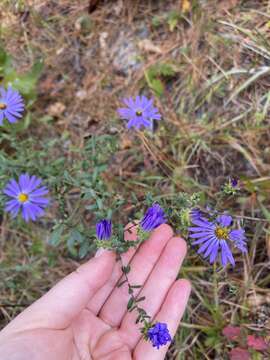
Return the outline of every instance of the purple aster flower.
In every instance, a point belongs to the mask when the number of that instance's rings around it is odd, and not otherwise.
[[[153,347],[157,347],[158,350],[160,346],[165,345],[172,340],[166,323],[160,323],[158,322],[148,330],[147,335],[148,339],[152,342],[152,345]]]
[[[230,181],[231,186],[234,188],[236,188],[238,185],[238,180],[235,178],[231,178]]]
[[[127,127],[128,128],[134,127],[140,129],[141,126],[149,127],[152,128],[153,124],[153,120],[161,120],[161,116],[157,108],[153,106],[153,99],[149,100],[144,96],[137,96],[134,101],[132,97],[128,98],[125,98],[123,101],[127,107],[118,109],[119,116],[123,119],[128,120]]]
[[[44,197],[48,192],[48,190],[45,186],[41,186],[42,180],[35,176],[31,176],[27,174],[21,174],[18,182],[13,179],[9,181],[9,182],[3,191],[5,195],[12,198],[6,202],[5,211],[10,213],[13,218],[18,215],[19,210],[21,210],[22,216],[27,223],[30,219],[34,221],[45,213],[44,208],[49,204],[49,199]]]
[[[24,102],[22,97],[19,93],[19,92],[14,90],[10,87],[9,86],[7,90],[3,89],[5,88],[0,88],[0,125],[2,125],[5,118],[11,123],[15,123],[18,119],[22,117],[22,114],[24,110]]]
[[[111,237],[112,229],[112,225],[111,220],[105,219],[102,220],[96,224],[96,234],[98,239],[101,240],[107,240]]]
[[[197,227],[190,227],[189,231],[193,233],[189,235],[191,239],[196,239],[192,245],[200,245],[198,252],[198,254],[202,254],[203,258],[210,257],[210,263],[213,263],[220,253],[222,266],[226,266],[229,261],[234,267],[235,263],[230,246],[233,245],[244,253],[247,252],[246,239],[244,229],[231,229],[232,217],[228,215],[219,215],[214,221],[210,221],[205,218],[195,219],[191,222]]]
[[[158,204],[153,204],[146,212],[143,218],[140,223],[142,229],[147,232],[151,231],[158,227],[160,225],[167,222],[166,217],[164,210],[159,206],[161,205]]]

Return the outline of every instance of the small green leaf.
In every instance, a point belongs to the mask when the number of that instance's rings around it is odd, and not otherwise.
[[[117,284],[117,287],[120,288],[123,284],[127,282],[127,280],[126,279],[122,281]]]
[[[127,309],[129,310],[133,307],[134,303],[134,299],[132,298],[130,298],[127,305]]]
[[[138,300],[137,298],[136,301],[137,303],[145,300],[146,298],[144,295],[142,298],[141,296]]]
[[[64,224],[59,224],[53,231],[49,240],[49,244],[56,247],[57,246],[59,245],[61,240],[61,236],[63,232],[64,228]]]
[[[130,265],[126,265],[128,266],[122,266],[122,271],[124,274],[128,274],[129,273],[131,269]]]

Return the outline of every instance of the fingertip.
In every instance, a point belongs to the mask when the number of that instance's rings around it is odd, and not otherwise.
[[[165,237],[167,238],[171,238],[172,237],[174,233],[173,234],[173,230],[171,226],[167,224],[162,224],[156,228],[153,233],[154,234],[160,233],[161,234]]]
[[[183,238],[179,237],[173,237],[173,239],[177,248],[177,252],[178,250],[183,256],[184,257],[186,256],[187,252],[187,244],[185,240]]]
[[[176,293],[175,295],[178,299],[180,293],[181,297],[184,293],[184,297],[187,298],[189,298],[192,288],[191,282],[189,280],[185,279],[180,279],[175,282],[174,289]]]

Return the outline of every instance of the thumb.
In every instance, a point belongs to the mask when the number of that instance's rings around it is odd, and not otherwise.
[[[16,331],[25,330],[41,327],[59,329],[67,327],[72,321],[86,306],[92,297],[107,281],[111,276],[115,262],[115,254],[109,251],[103,250],[99,250],[94,258],[93,258],[62,280],[47,293],[15,318],[4,330],[8,330],[13,327]]]

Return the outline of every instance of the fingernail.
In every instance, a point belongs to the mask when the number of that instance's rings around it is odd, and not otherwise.
[[[103,248],[99,248],[96,253],[95,256],[95,258],[99,257],[103,254],[105,254],[103,253],[107,251],[107,250]]]

